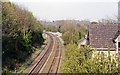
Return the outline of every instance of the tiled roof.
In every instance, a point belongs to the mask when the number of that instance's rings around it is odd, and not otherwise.
[[[93,24],[89,25],[89,40],[90,46],[92,46],[94,48],[106,48],[110,47],[111,48],[115,48],[115,44],[113,42],[113,37],[114,39],[116,32],[117,34],[118,28],[118,24],[110,25],[100,25]]]

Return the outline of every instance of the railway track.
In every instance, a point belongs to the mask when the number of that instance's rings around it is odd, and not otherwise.
[[[57,37],[56,40],[57,38],[57,44],[58,42],[57,47],[56,53],[54,59],[55,60],[53,60],[50,68],[49,69],[48,73],[52,73],[57,74],[58,73],[59,65],[60,65],[61,55],[62,51],[60,50],[62,50],[62,46],[60,41]]]
[[[44,33],[47,34],[49,36],[50,40],[50,44],[49,45],[44,52],[40,54],[40,55],[35,62],[34,61],[32,66],[31,64],[31,67],[26,70],[25,73],[28,73],[28,75],[34,75],[32,74],[36,75],[40,74],[45,73],[48,75],[51,74],[51,73],[56,75],[58,72],[60,62],[61,58],[62,49],[62,45],[58,37],[54,35],[49,33]]]
[[[58,72],[60,62],[61,58],[61,47],[62,47],[59,39],[57,39],[59,38],[55,36],[56,42],[57,43],[55,48],[54,51],[53,55],[51,57],[48,62],[48,63],[42,71],[38,73],[47,73],[47,75],[51,74],[55,74],[56,75]]]

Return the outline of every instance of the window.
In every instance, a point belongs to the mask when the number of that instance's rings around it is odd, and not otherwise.
[[[120,42],[118,42],[118,48],[120,48]]]

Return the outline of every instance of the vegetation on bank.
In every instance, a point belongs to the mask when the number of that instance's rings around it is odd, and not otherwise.
[[[107,55],[103,52],[100,53],[100,52],[94,54],[94,58],[93,55],[93,53],[97,51],[96,50],[92,51],[94,50],[91,50],[89,46],[77,48],[79,47],[75,44],[69,44],[66,46],[65,53],[65,58],[62,66],[61,67],[62,72],[65,73],[118,73],[120,70],[118,67],[118,57],[116,53],[115,55],[111,57],[110,55],[110,51],[108,48],[108,58]],[[114,57],[116,58],[111,58]]]
[[[26,59],[30,57],[33,52],[35,48],[33,47],[36,47],[39,43],[40,45],[42,44],[44,40],[42,36],[43,30],[43,25],[34,17],[32,13],[25,9],[18,6],[13,3],[9,2],[3,2],[2,5],[2,61],[3,73],[7,68],[7,71],[12,70],[14,71],[15,69],[16,67],[16,69],[21,66],[22,66],[21,63],[25,62]]]

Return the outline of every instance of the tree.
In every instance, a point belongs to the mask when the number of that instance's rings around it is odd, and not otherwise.
[[[5,67],[6,68],[9,70],[14,70],[16,66],[17,63],[20,63],[25,62],[26,59],[29,58],[29,57],[32,53],[33,52],[32,47],[35,47],[36,42],[37,43],[41,45],[42,44],[44,40],[42,36],[43,30],[43,25],[34,17],[32,13],[27,10],[23,8],[21,8],[13,3],[7,2],[3,2],[2,5],[2,28],[3,26],[2,31],[2,59],[3,57],[2,63],[5,64],[1,66],[3,66],[3,71]]]

